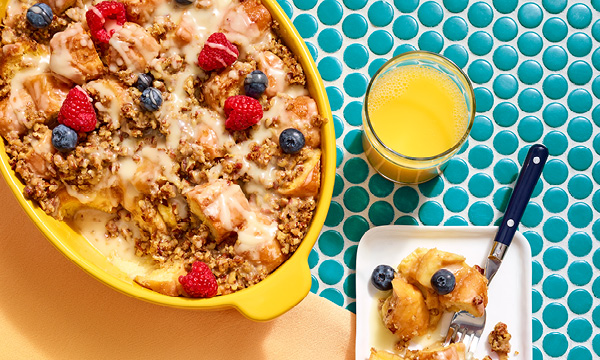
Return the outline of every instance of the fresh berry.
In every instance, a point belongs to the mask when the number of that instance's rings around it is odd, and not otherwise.
[[[182,285],[184,290],[189,296],[197,298],[207,298],[215,296],[217,292],[218,285],[215,277],[206,263],[199,261],[195,261],[192,265],[191,271],[186,275],[179,276],[178,280]]]
[[[217,69],[224,68],[234,63],[237,59],[239,55],[239,52],[236,46],[229,41],[223,33],[216,32],[209,36],[205,44],[198,57],[198,63],[201,68],[206,71],[211,71]]]
[[[263,113],[262,106],[256,99],[243,95],[231,96],[225,101],[224,108],[225,114],[227,118],[225,122],[225,127],[229,130],[244,130],[258,123],[262,119]]]
[[[101,43],[108,43],[110,39],[116,30],[125,24],[126,20],[126,11],[123,3],[116,1],[103,1],[86,12],[86,20],[92,36],[95,40]]]
[[[279,141],[280,147],[283,152],[287,154],[293,154],[297,153],[304,147],[305,143],[305,139],[303,134],[298,130],[294,128],[289,128],[282,131],[279,137]]]
[[[77,146],[78,134],[74,130],[64,125],[60,124],[53,129],[51,141],[55,149],[62,151],[68,151],[73,149]]]
[[[195,1],[192,0],[175,0],[178,4],[183,5],[185,6],[190,5]]]
[[[134,83],[135,87],[141,91],[144,91],[146,88],[151,87],[153,82],[154,78],[151,73],[143,73],[138,75],[138,78],[135,84]]]
[[[78,132],[88,132],[95,129],[97,121],[96,114],[90,99],[86,92],[81,87],[77,86],[69,91],[62,105],[58,114],[58,122]]]
[[[268,86],[268,78],[263,72],[259,70],[255,70],[250,73],[245,79],[244,83],[244,87],[246,95],[253,97],[258,99],[265,91]]]
[[[148,111],[155,111],[159,109],[163,101],[161,91],[153,87],[147,87],[142,93],[140,100],[143,107]]]
[[[378,289],[383,291],[392,289],[392,281],[395,275],[395,270],[391,266],[385,265],[378,265],[373,271],[371,277],[371,283]]]
[[[49,5],[43,3],[39,3],[32,6],[27,10],[26,17],[31,26],[39,29],[47,27],[51,24],[53,17],[53,13]]]
[[[455,286],[455,277],[453,273],[448,270],[444,269],[440,269],[432,276],[431,281],[431,285],[436,292],[440,295],[444,295],[448,294],[454,290]]]

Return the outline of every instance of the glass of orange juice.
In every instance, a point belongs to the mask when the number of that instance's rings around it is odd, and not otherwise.
[[[475,99],[472,86],[467,76],[449,60],[437,54],[421,51],[413,51],[396,56],[383,65],[373,77],[368,86],[363,107],[363,146],[367,158],[376,171],[388,179],[400,183],[414,184],[428,181],[441,173],[448,161],[461,147],[467,139],[474,120],[475,110]]]

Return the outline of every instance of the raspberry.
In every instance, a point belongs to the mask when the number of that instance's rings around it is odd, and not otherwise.
[[[126,12],[124,4],[117,1],[103,1],[86,12],[86,18],[92,37],[100,43],[108,43],[110,39],[116,30],[115,24],[119,27],[123,26],[126,21]]]
[[[178,280],[182,285],[184,290],[189,296],[197,298],[207,298],[215,296],[217,292],[218,285],[215,277],[206,263],[199,261],[195,261],[192,265],[191,271],[185,276],[180,276]]]
[[[262,119],[263,115],[262,107],[258,100],[248,96],[242,95],[237,95],[228,98],[225,102],[224,109],[227,118],[225,122],[225,127],[229,130],[244,130],[258,123]]]
[[[198,57],[198,63],[201,68],[206,71],[210,71],[226,67],[234,63],[237,59],[239,55],[239,52],[236,46],[229,41],[223,33],[216,32],[209,36],[205,44]]]
[[[96,114],[90,99],[86,92],[81,87],[77,86],[70,90],[60,109],[58,116],[58,122],[78,132],[88,132],[95,129],[97,121]]]

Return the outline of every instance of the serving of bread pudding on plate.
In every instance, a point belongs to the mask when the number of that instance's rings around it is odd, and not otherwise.
[[[48,215],[66,222],[82,234],[138,284],[167,296],[210,297],[232,293],[259,283],[292,255],[304,238],[312,219],[321,188],[321,128],[325,120],[307,89],[304,69],[278,35],[278,26],[267,9],[257,0],[133,0],[109,1],[62,0],[11,0],[1,25],[0,80],[0,132],[12,168],[24,185],[23,195],[37,204]],[[92,232],[90,222],[101,225]]]
[[[379,299],[379,315],[386,328],[396,336],[399,355],[380,350],[372,349],[370,359],[430,359],[465,360],[465,346],[461,342],[444,347],[439,343],[421,350],[406,350],[411,339],[429,334],[437,327],[443,314],[447,312],[466,311],[476,317],[483,316],[488,301],[487,294],[487,280],[479,267],[467,265],[463,256],[435,249],[418,248],[402,260],[396,270],[384,264],[379,266],[373,271],[372,282],[379,290],[389,290],[383,298]]]

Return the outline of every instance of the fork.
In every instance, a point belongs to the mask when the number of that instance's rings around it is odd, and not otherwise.
[[[485,275],[489,284],[496,273],[513,238],[524,211],[530,199],[548,156],[548,149],[539,143],[531,146],[524,162],[501,224],[497,232],[486,264]],[[486,322],[486,312],[480,317],[476,317],[465,311],[459,311],[454,314],[449,326],[444,343],[444,347],[452,343],[461,342],[465,345],[466,353],[475,352]]]

